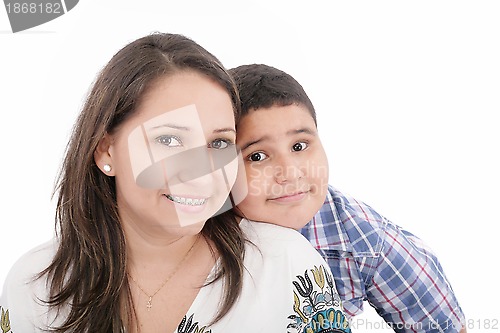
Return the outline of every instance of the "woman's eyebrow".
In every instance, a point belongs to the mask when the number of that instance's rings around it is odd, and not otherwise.
[[[155,129],[165,127],[180,130],[186,131],[190,131],[191,130],[189,127],[175,124],[169,123],[165,124],[163,124],[151,127],[151,129]]]
[[[151,127],[151,129],[163,128],[164,127],[170,128],[178,130],[187,131],[191,131],[191,128],[187,126],[180,125],[169,123],[165,124],[163,124]],[[229,128],[222,128],[213,130],[213,133],[222,133],[231,132],[236,133],[235,129],[233,128],[227,127]]]
[[[229,128],[224,128],[216,129],[212,132],[215,133],[222,133],[231,132],[236,133],[236,130],[233,128],[231,128],[227,127]]]

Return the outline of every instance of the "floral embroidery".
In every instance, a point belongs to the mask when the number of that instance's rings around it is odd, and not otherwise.
[[[178,327],[177,332],[180,333],[212,333],[211,329],[207,329],[206,326],[200,327],[198,322],[193,322],[193,320],[194,314],[191,314],[191,315],[188,319],[186,314],[186,317],[185,315]]]
[[[295,313],[287,317],[293,322],[289,324],[287,328],[289,333],[351,333],[348,320],[341,310],[341,300],[334,287],[333,276],[321,266],[319,268],[315,266],[310,270],[314,279],[314,283],[312,282],[307,269],[303,275],[297,275],[298,281],[292,281],[295,288],[294,293],[294,304],[293,309]]]
[[[10,323],[9,314],[9,310],[4,308],[0,306],[1,312],[0,323],[0,327],[2,331],[2,333],[12,333]]]

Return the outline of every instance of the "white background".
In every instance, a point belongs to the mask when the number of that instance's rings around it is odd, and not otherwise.
[[[330,161],[330,183],[368,203],[388,218],[423,238],[437,253],[469,320],[469,332],[500,331],[498,297],[498,242],[500,170],[499,154],[500,68],[500,4],[495,1],[385,1],[317,2],[272,1],[234,2],[200,1],[166,5],[167,1],[102,1],[82,0],[74,9],[55,21],[12,35],[5,10],[0,7],[0,167],[2,184],[0,188],[0,285],[4,280],[9,268],[22,253],[51,237],[54,229],[54,202],[51,198],[54,182],[73,123],[96,73],[126,43],[153,31],[180,33],[192,38],[217,56],[228,68],[247,63],[265,63],[287,71],[302,83],[317,109],[320,133]],[[384,331],[381,319],[367,306],[367,311],[356,320],[355,332]],[[496,330],[487,327],[488,320],[497,320]]]

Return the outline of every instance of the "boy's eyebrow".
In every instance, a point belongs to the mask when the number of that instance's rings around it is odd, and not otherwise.
[[[316,131],[306,127],[302,128],[286,131],[286,135],[290,136],[304,133],[312,136],[316,136],[317,135]],[[257,139],[249,142],[242,146],[241,149],[242,151],[255,144],[260,143],[264,141],[268,141],[271,140],[270,136],[266,135],[265,135]]]
[[[305,128],[301,128],[293,130],[287,131],[286,135],[292,135],[304,133],[307,134],[314,136],[318,133],[314,130],[309,129],[311,128],[303,127]]]
[[[261,142],[264,141],[270,140],[270,137],[266,135],[256,140],[251,141],[242,146],[241,149],[242,151],[253,145]]]

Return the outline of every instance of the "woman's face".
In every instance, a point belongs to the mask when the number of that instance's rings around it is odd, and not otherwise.
[[[147,91],[134,116],[124,122],[114,134],[109,137],[110,142],[108,152],[112,165],[112,172],[115,177],[118,208],[122,222],[149,232],[172,232],[185,234],[187,230],[199,231],[207,219],[216,214],[225,202],[236,177],[238,161],[234,144],[236,135],[232,103],[229,95],[223,87],[204,76],[192,71],[184,71],[159,80],[152,88]]]

